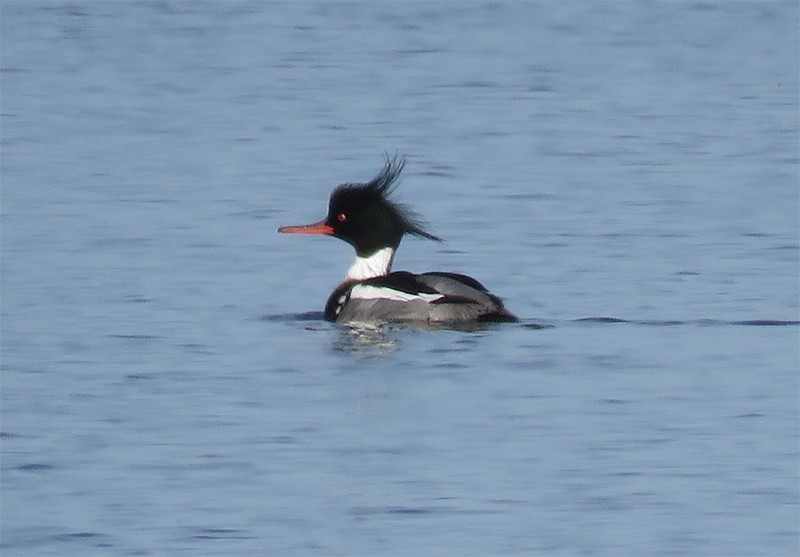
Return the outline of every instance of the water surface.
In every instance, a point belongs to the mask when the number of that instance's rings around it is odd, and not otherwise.
[[[1,386],[2,555],[528,555],[797,555],[798,549],[799,244],[798,235],[798,8],[796,2],[542,3],[241,3],[11,2],[2,3],[2,371]],[[322,306],[353,258],[351,247],[331,239],[277,235],[277,226],[320,219],[336,183],[368,180],[379,170],[385,152],[409,157],[398,197],[420,211],[444,244],[408,239],[397,254],[396,269],[470,273],[503,297],[522,322],[462,331],[393,326],[354,330],[322,321]]]

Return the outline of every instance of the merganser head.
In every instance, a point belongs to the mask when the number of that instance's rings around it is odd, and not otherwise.
[[[399,245],[404,234],[410,234],[438,241],[441,239],[425,231],[418,217],[405,205],[392,201],[389,197],[405,164],[405,159],[395,157],[387,160],[379,174],[369,182],[354,184],[350,183],[339,185],[331,194],[327,217],[318,223],[301,226],[285,226],[278,229],[281,233],[330,235],[343,239],[354,247],[359,258],[368,258],[377,252],[389,247],[393,253]]]

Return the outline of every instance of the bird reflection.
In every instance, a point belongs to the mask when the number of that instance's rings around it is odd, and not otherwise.
[[[402,346],[401,333],[411,331],[455,331],[469,333],[480,333],[492,328],[493,324],[469,322],[453,323],[433,323],[419,322],[397,323],[380,323],[354,322],[337,326],[337,335],[333,342],[333,351],[375,358],[385,357],[397,351]]]
[[[338,334],[333,344],[333,351],[358,355],[364,357],[379,358],[387,356],[397,351],[401,342],[395,337],[396,327],[388,324],[352,323],[345,326],[337,327]]]

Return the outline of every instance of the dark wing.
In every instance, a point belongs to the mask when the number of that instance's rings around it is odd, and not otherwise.
[[[432,302],[436,304],[462,304],[468,307],[470,315],[475,314],[468,320],[489,321],[517,321],[516,317],[505,309],[503,302],[499,297],[489,292],[480,282],[473,278],[462,274],[443,272],[429,272],[418,275],[418,280],[445,295],[443,299]]]
[[[432,294],[439,294],[439,291],[420,280],[420,276],[404,271],[397,271],[385,275],[373,277],[362,282],[363,284],[381,288],[385,288],[413,295]]]
[[[421,280],[427,277],[431,280],[435,281],[437,277],[446,280],[445,284],[453,281],[456,283],[460,283],[470,288],[483,292],[488,292],[484,285],[475,279],[466,275],[456,273],[444,272],[428,272],[420,275]]]
[[[418,276],[407,272],[396,272],[341,286],[329,298],[325,313],[327,319],[338,321],[421,321],[438,323],[480,321],[516,321],[515,317],[506,310],[499,298],[491,294],[476,280],[466,276],[452,273],[426,273]]]

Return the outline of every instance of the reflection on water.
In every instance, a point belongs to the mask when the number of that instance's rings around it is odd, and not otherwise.
[[[393,353],[400,347],[399,339],[394,334],[397,327],[387,324],[379,324],[359,323],[340,326],[332,347],[335,352],[355,354],[363,357],[372,358],[384,357]]]
[[[332,327],[337,331],[332,344],[333,352],[352,354],[368,358],[385,357],[397,351],[401,346],[400,336],[410,330],[427,331],[452,331],[468,333],[475,333],[507,327],[520,326],[531,329],[545,329],[554,327],[554,324],[525,320],[519,324],[509,323],[488,323],[472,322],[432,323],[428,322],[380,323],[357,322],[342,324],[333,324],[325,321],[321,311],[263,315],[259,319],[269,322],[283,322],[297,325],[309,330],[317,330],[321,328]]]
[[[553,327],[553,325],[537,323],[487,323],[471,322],[435,323],[421,321],[413,322],[401,323],[366,323],[362,322],[334,325],[339,328],[339,333],[333,344],[333,351],[354,354],[366,357],[380,357],[387,356],[395,352],[401,345],[400,336],[409,330],[430,331],[450,331],[466,333],[478,333],[493,329],[518,326],[535,329],[544,329]]]

